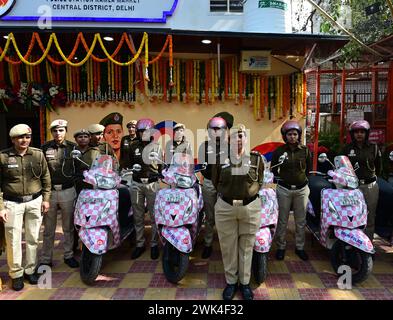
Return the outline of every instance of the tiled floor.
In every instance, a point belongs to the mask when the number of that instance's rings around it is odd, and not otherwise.
[[[128,240],[121,247],[108,253],[104,258],[101,273],[93,286],[88,286],[81,282],[79,274],[79,269],[71,270],[63,263],[62,254],[62,238],[61,227],[58,226],[55,245],[52,289],[42,289],[25,283],[25,287],[21,292],[16,292],[9,288],[10,280],[7,274],[7,267],[5,253],[0,258],[0,277],[3,282],[0,300],[26,299],[31,300],[104,300],[108,299],[119,300],[192,300],[221,299],[222,290],[225,285],[225,281],[218,241],[215,237],[214,250],[210,259],[204,260],[200,258],[202,247],[202,234],[191,257],[187,275],[176,285],[169,283],[163,274],[161,260],[151,261],[149,249],[136,261],[130,259],[131,252],[133,247]],[[268,300],[384,300],[393,300],[393,248],[382,240],[377,238],[375,242],[377,253],[372,275],[364,282],[356,286],[351,290],[340,290],[337,285],[337,278],[330,265],[328,252],[317,243],[307,231],[307,243],[306,249],[310,257],[310,261],[306,262],[301,261],[294,253],[294,225],[291,219],[287,237],[288,241],[287,254],[284,261],[277,261],[274,257],[275,246],[269,256],[268,275],[266,281],[259,286],[252,283],[255,299]],[[241,299],[240,295],[236,294],[235,299]]]

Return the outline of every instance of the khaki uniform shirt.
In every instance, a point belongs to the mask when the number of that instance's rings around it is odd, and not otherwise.
[[[137,136],[136,136],[133,138],[130,137],[130,135],[127,135],[123,137],[121,141],[120,158],[120,167],[123,168],[130,168],[130,164],[129,161],[130,157],[129,156],[130,146],[136,141],[138,141]]]
[[[264,171],[264,164],[260,154],[253,152],[250,154],[245,154],[241,156],[241,158],[236,160],[228,158],[225,164],[217,164],[212,166],[212,181],[218,193],[227,198],[241,200],[247,199],[257,195],[263,183]]]
[[[205,170],[200,171],[205,178],[211,180],[212,178],[212,171],[214,165],[223,164],[228,157],[229,151],[229,144],[227,144],[223,147],[221,147],[214,142],[210,140],[200,145],[198,152],[198,163],[202,163],[207,162],[208,164]]]
[[[355,143],[347,144],[340,153],[340,154],[348,157],[351,162],[353,166],[358,162],[359,169],[355,171],[358,178],[362,180],[367,179],[373,178],[377,175],[378,176],[381,174],[382,162],[381,152],[376,144],[366,142],[362,148],[358,147]]]
[[[64,141],[61,145],[57,145],[55,141],[51,140],[42,146],[51,176],[52,185],[68,184],[74,184],[74,176],[75,171],[74,162],[70,155],[72,151],[76,149],[76,144],[67,140]]]
[[[0,152],[0,210],[4,209],[3,194],[20,197],[42,192],[43,200],[48,202],[50,198],[51,188],[51,180],[47,162],[43,153],[40,149],[29,147],[24,156],[19,155],[13,146]]]
[[[272,157],[271,166],[276,165],[279,161],[279,157],[286,152],[288,157],[281,166],[273,168],[272,171],[275,176],[279,176],[283,183],[290,185],[294,185],[298,186],[303,184],[307,182],[307,176],[312,167],[312,162],[310,153],[307,147],[299,144],[293,148],[288,143],[277,148],[273,153]]]
[[[149,161],[148,156],[150,152],[157,152],[159,156],[162,160],[162,152],[161,148],[159,144],[154,142],[149,143],[140,141],[138,141],[133,143],[130,148],[130,168],[132,168],[134,164],[139,164],[143,168],[138,172],[134,172],[133,179],[148,178],[151,173],[159,173],[162,169],[162,165],[154,161]],[[146,154],[145,156],[147,161],[145,162],[143,159],[144,153],[144,149]]]
[[[190,143],[184,138],[180,143],[177,142],[173,140],[168,142],[166,147],[165,154],[165,160],[167,163],[171,163],[174,154],[177,153],[184,153],[190,155],[192,155],[192,151]]]

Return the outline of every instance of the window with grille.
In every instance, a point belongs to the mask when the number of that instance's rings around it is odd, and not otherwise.
[[[242,13],[243,11],[243,6],[244,0],[210,0],[210,12],[229,12]]]

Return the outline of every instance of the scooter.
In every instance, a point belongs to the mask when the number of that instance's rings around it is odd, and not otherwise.
[[[123,170],[120,176],[117,172],[118,166],[116,159],[108,155],[102,155],[96,158],[89,170],[83,172],[85,182],[93,186],[94,189],[83,189],[80,193],[76,203],[74,215],[74,222],[80,238],[82,242],[82,251],[80,263],[80,275],[83,282],[89,285],[93,284],[97,277],[101,268],[103,256],[107,252],[120,246],[123,241],[134,231],[134,226],[132,216],[131,198],[128,187],[121,185],[121,180],[135,171],[141,171],[140,165],[136,165],[130,170]],[[75,149],[71,154],[73,158],[82,162],[86,165],[81,159],[81,152]]]
[[[252,266],[252,272],[256,283],[260,284],[264,282],[267,276],[267,272],[268,254],[272,245],[278,219],[278,203],[275,189],[272,186],[274,179],[274,174],[270,171],[273,167],[280,166],[285,160],[286,156],[284,155],[279,159],[279,163],[269,169],[265,169],[264,174],[264,182],[263,186],[259,192],[259,194],[261,201],[261,220],[259,228],[257,232],[253,251]],[[267,162],[263,156],[265,167]]]
[[[193,249],[204,219],[202,191],[196,173],[206,168],[206,164],[202,165],[202,169],[196,170],[194,166],[194,162],[189,155],[180,153],[175,153],[169,166],[157,158],[157,154],[152,153],[149,158],[160,162],[164,164],[164,169],[160,176],[162,182],[170,187],[160,189],[156,195],[154,211],[155,220],[163,247],[162,265],[165,276],[168,281],[175,284],[179,282],[185,275],[187,271],[189,262],[189,256]]]
[[[328,161],[334,169],[327,172],[327,175],[316,171],[310,172],[320,176],[310,177],[309,183],[311,190],[316,185],[315,180],[331,177],[329,181],[332,185],[322,188],[319,199],[310,196],[310,201],[307,212],[307,227],[320,243],[321,245],[330,250],[330,258],[333,269],[339,275],[339,267],[345,265],[351,267],[352,283],[358,283],[366,280],[372,270],[373,266],[372,254],[375,253],[373,245],[371,241],[364,232],[367,222],[367,207],[362,193],[358,188],[359,182],[352,164],[346,156],[336,156],[334,159],[334,165],[328,159],[325,153],[321,153],[318,158],[318,162],[323,162]]]

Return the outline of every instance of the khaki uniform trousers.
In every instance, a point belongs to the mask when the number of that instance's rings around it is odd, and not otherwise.
[[[239,280],[241,284],[246,285],[250,283],[251,269],[251,265],[255,240],[260,223],[261,200],[258,198],[246,206],[233,206],[227,203],[219,197],[215,206],[215,217],[216,225],[224,266],[226,280],[227,284],[236,284]]]
[[[5,200],[4,203],[5,207],[9,212],[8,220],[5,224],[6,247],[7,255],[7,261],[9,269],[9,276],[13,279],[22,277],[24,273],[30,275],[34,273],[37,265],[37,250],[39,242],[39,233],[42,220],[41,206],[42,204],[42,196],[41,196],[33,200],[25,203],[19,203]],[[26,245],[26,263],[25,267],[22,267],[22,236],[23,220],[24,224]]]
[[[68,259],[73,257],[74,231],[74,224],[73,220],[74,216],[74,207],[76,196],[76,191],[74,187],[63,190],[52,190],[50,201],[50,208],[48,212],[44,217],[43,221],[44,225],[43,246],[40,262],[43,263],[50,263],[52,262],[57,219],[58,208],[60,209],[62,218],[62,227],[64,235],[64,259]]]
[[[368,184],[360,185],[359,188],[362,192],[364,196],[368,211],[367,220],[367,224],[365,232],[366,234],[370,239],[372,241],[374,237],[375,224],[376,212],[377,207],[379,198],[379,188],[377,182],[375,182]]]
[[[295,230],[295,236],[296,248],[303,251],[305,243],[306,210],[310,191],[308,185],[301,189],[297,190],[289,190],[277,184],[277,196],[279,211],[279,215],[276,236],[276,242],[279,249],[285,249],[286,245],[286,233],[290,210],[293,209],[296,229]]]
[[[145,224],[145,199],[147,203],[147,208],[149,212],[151,221],[151,241],[150,246],[153,247],[158,245],[158,237],[157,228],[155,223],[154,210],[154,204],[157,192],[159,188],[159,183],[157,182],[146,184],[141,183],[133,181],[131,189],[131,197],[133,212],[134,221],[136,233],[136,247],[143,247],[145,244],[144,230]]]
[[[212,245],[214,233],[215,217],[215,205],[217,201],[217,192],[211,180],[205,178],[202,187],[202,194],[204,203],[205,221],[204,223],[205,227],[204,240],[205,246],[209,247]]]

